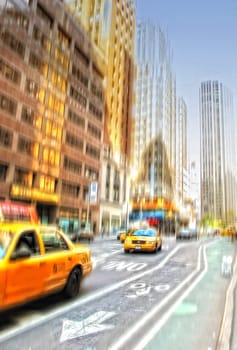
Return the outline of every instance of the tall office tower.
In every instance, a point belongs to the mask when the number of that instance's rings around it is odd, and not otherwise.
[[[184,99],[180,97],[178,98],[177,117],[177,127],[176,150],[176,203],[182,206],[184,203],[185,198],[187,198],[187,194],[185,190],[185,172],[187,172],[187,133],[187,107]]]
[[[176,84],[172,70],[172,57],[168,40],[159,27],[148,22],[139,22],[137,26],[135,56],[137,71],[135,90],[136,101],[135,106],[135,143],[133,157],[133,166],[135,173],[136,183],[134,187],[133,196],[157,197],[172,200],[174,196],[175,174],[175,146],[176,102]]]
[[[231,223],[236,215],[236,186],[234,176],[236,169],[236,162],[234,158],[235,141],[234,134],[234,121],[233,114],[232,97],[229,91],[219,81],[207,81],[202,83],[199,91],[200,103],[200,114],[201,128],[200,132],[201,152],[201,218],[210,217],[217,220],[221,220],[227,223]]]
[[[108,229],[119,224],[121,215],[121,210],[124,212],[123,206],[126,201],[128,193],[128,172],[131,153],[131,146],[132,140],[131,133],[132,129],[133,105],[133,95],[134,65],[133,61],[134,51],[135,19],[135,0],[122,0],[118,1],[114,0],[66,0],[66,2],[73,13],[83,26],[94,43],[98,51],[103,53],[107,62],[107,70],[105,82],[106,103],[105,116],[105,139],[104,161],[102,170],[101,197],[101,218],[102,225]]]

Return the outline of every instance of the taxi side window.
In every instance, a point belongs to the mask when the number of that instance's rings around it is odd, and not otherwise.
[[[38,240],[34,231],[25,231],[27,232],[23,232],[19,238],[19,239],[16,245],[15,251],[16,251],[23,247],[30,249],[32,255],[37,255],[41,252],[40,251]]]
[[[67,243],[59,233],[55,231],[56,232],[43,232],[41,233],[43,242],[44,242],[45,250],[47,252],[54,252],[63,250],[67,250],[69,249]]]

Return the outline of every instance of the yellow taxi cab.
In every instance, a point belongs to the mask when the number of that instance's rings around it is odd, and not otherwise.
[[[130,251],[145,251],[154,252],[154,253],[161,250],[162,248],[162,239],[159,233],[155,228],[151,227],[144,227],[146,228],[142,228],[134,229],[126,238],[124,244],[124,252],[127,253]]]
[[[71,298],[77,296],[79,292],[81,280],[92,271],[91,253],[87,246],[73,244],[71,240],[62,232],[55,227],[43,226],[37,224],[23,223],[0,223],[0,311],[29,301],[47,294],[62,290],[66,296]]]

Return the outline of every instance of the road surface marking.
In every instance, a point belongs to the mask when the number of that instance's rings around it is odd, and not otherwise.
[[[136,332],[143,328],[146,323],[150,321],[159,310],[165,305],[194,277],[196,273],[200,272],[201,268],[201,253],[202,247],[199,247],[199,252],[198,257],[197,268],[182,281],[179,286],[172,290],[172,292],[166,297],[155,307],[148,313],[138,322],[128,329],[126,333],[115,343],[108,349],[110,350],[117,350],[124,346],[129,339],[134,336]],[[184,299],[199,282],[203,277],[207,271],[206,246],[208,246],[204,244],[204,270],[197,277],[194,281],[177,300],[170,308],[164,316],[155,325],[146,335],[140,342],[136,347],[135,350],[145,349],[144,348],[148,343],[157,333],[166,322],[170,316],[183,299]],[[209,245],[215,243],[214,241],[207,245]]]
[[[67,319],[63,321],[62,331],[61,335],[60,340],[61,343],[67,341],[67,340],[76,338],[84,336],[91,334],[100,332],[114,328],[114,325],[107,324],[103,324],[103,322],[107,320],[116,315],[116,313],[114,312],[98,311],[91,315],[85,319],[80,321],[76,321],[70,320]]]

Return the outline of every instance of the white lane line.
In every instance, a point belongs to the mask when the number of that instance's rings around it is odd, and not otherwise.
[[[185,280],[178,286],[154,308],[148,313],[138,322],[125,333],[116,343],[109,347],[109,350],[117,350],[124,346],[129,339],[134,336],[134,334],[144,327],[147,322],[152,319],[156,313],[174,297],[193,277],[196,273],[200,272],[201,266],[201,253],[202,247],[199,247],[199,252],[198,257],[197,268],[191,274],[187,276]],[[133,350],[139,350],[144,349],[144,346],[150,341],[166,322],[177,306],[191,291],[199,282],[203,277],[207,271],[206,247],[216,242],[211,242],[204,246],[204,269],[202,272],[195,280],[185,291],[170,308],[162,318],[155,325],[150,331]]]
[[[114,251],[110,253],[106,253],[102,254],[97,257],[98,256],[93,256],[93,255],[92,253],[92,258],[91,258],[93,266],[93,268],[95,268],[100,264],[104,263],[107,257],[108,259],[111,256],[115,255],[122,252],[120,251],[122,250],[117,250],[115,251]]]
[[[52,311],[47,314],[45,314],[35,320],[32,320],[26,324],[20,325],[20,326],[9,331],[9,330],[0,335],[0,343],[29,330],[47,322],[68,312],[75,308],[92,301],[96,299],[100,298],[130,283],[144,276],[152,273],[157,270],[161,269],[167,262],[182,246],[180,245],[174,248],[158,265],[150,269],[135,275],[131,277],[105,288],[93,293],[93,292],[87,296],[82,297],[78,300],[75,301],[69,305],[62,307],[58,310]]]

